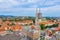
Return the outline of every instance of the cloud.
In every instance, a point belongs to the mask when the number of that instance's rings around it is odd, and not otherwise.
[[[4,10],[0,11],[0,16],[1,14],[4,15],[10,15],[19,16],[23,15],[21,16],[34,16],[36,12],[34,11],[36,11],[35,8],[22,8],[18,9],[7,9],[3,11]]]
[[[41,12],[43,15],[44,16],[53,16],[60,17],[60,10],[59,12],[60,8],[60,5],[57,5],[59,6],[55,6],[46,8],[41,8]]]
[[[60,0],[40,0],[40,2],[38,6],[43,7],[48,7],[60,5]]]
[[[16,13],[23,13],[24,15],[25,13],[37,13],[35,12],[36,11],[35,8],[41,8],[41,11],[43,13],[43,15],[48,15],[49,16],[49,14],[52,14],[52,13],[54,14],[54,13],[57,13],[57,12],[60,13],[59,9],[60,10],[60,0],[0,0],[0,15],[2,12],[3,14],[5,13],[5,14],[10,14],[11,13],[12,14],[12,13],[15,13],[16,14]],[[45,14],[44,14],[45,13]],[[18,15],[18,14],[17,14]]]
[[[4,12],[2,11],[9,12],[30,12],[28,11],[32,12],[30,11],[36,11],[36,8],[31,8],[33,7],[29,8],[11,8],[1,9],[0,12]],[[40,8],[41,10],[39,11],[44,12],[48,12],[46,13],[51,12],[56,12],[60,10],[60,5],[56,6],[48,7],[44,8]]]
[[[23,8],[33,8],[40,7],[44,7],[51,6],[60,5],[60,1],[58,0],[0,0],[0,8],[15,8],[13,7],[18,8],[16,7]]]
[[[25,15],[34,13],[33,14],[37,13],[35,12],[35,8],[13,8],[15,9],[10,9],[0,10],[0,14],[8,14],[19,15],[23,15],[24,14]]]
[[[12,9],[6,9],[3,11],[4,10],[0,11],[0,15],[2,12],[2,14],[7,15],[13,15],[17,16],[15,15],[22,16],[20,15],[25,16],[35,16],[36,12],[36,8],[16,8]],[[60,12],[59,9],[60,11],[60,6],[53,6],[53,7],[41,8],[40,7],[41,10],[40,11],[43,15],[44,16],[55,16],[59,17],[60,15],[59,16]]]
[[[4,8],[15,6],[19,6],[20,4],[20,6],[30,4],[30,3],[34,4],[38,2],[38,0],[0,0],[0,8]],[[5,7],[3,7],[3,6],[4,6]]]

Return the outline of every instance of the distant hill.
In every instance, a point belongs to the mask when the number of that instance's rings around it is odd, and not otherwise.
[[[14,18],[16,16],[8,15],[0,15],[0,18]]]
[[[16,17],[20,18],[24,17],[25,18],[32,18],[32,19],[36,17],[28,16],[18,16],[6,15],[0,15],[0,18],[16,18]],[[50,18],[51,19],[56,19],[60,17],[42,17],[44,18],[48,18],[46,19]]]

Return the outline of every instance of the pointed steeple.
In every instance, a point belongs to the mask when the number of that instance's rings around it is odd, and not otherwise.
[[[40,13],[40,8],[36,8],[36,14],[35,25],[39,24],[38,23],[38,19],[41,19],[42,17],[42,13]]]

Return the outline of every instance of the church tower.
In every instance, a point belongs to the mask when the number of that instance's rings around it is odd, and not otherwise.
[[[35,25],[38,25],[38,20],[41,19],[42,19],[42,13],[40,12],[40,8],[36,8],[36,14]]]

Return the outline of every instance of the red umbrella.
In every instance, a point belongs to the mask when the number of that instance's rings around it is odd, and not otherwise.
[[[58,27],[53,29],[56,31],[59,31],[59,28]]]
[[[48,30],[46,31],[48,35],[49,35],[53,34],[51,30]]]
[[[31,29],[34,29],[36,27],[33,25],[32,24]]]
[[[60,27],[58,27],[59,32],[60,31]]]

